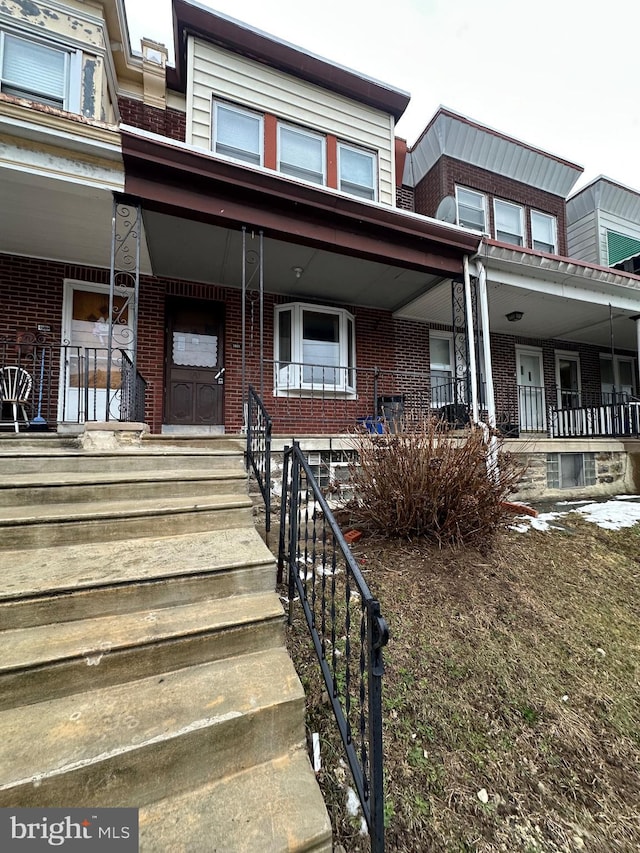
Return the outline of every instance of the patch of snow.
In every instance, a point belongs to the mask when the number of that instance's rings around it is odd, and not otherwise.
[[[558,502],[557,506],[576,506],[575,511],[580,512],[587,521],[594,523],[605,529],[616,530],[634,525],[640,522],[640,495],[620,495],[604,501],[574,501]],[[549,531],[555,529],[563,529],[552,523],[558,519],[566,517],[568,511],[553,511],[539,514],[537,518],[525,516],[517,516],[514,523],[508,528],[522,534],[532,528],[543,531]]]
[[[603,503],[592,503],[580,508],[579,512],[583,513],[586,519],[605,529],[616,530],[632,526],[640,521],[640,504],[629,501],[621,502],[614,500]]]

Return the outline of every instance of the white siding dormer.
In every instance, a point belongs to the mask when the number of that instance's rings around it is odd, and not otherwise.
[[[394,138],[394,119],[389,114],[229,51],[198,38],[190,37],[187,52],[187,143],[211,151],[213,103],[217,100],[223,100],[243,108],[274,116],[279,122],[291,124],[316,134],[335,136],[338,142],[373,152],[376,156],[378,201],[391,206],[395,205]]]

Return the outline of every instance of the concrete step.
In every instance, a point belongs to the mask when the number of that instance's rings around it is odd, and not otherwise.
[[[116,501],[103,501],[92,504],[74,503],[42,506],[31,505],[12,507],[0,507],[0,570],[4,563],[2,550],[37,548],[71,544],[78,541],[91,542],[117,541],[122,538],[150,536],[155,532],[168,535],[237,527],[252,524],[252,504],[247,495],[202,495],[204,496],[165,498],[156,500]]]
[[[304,744],[304,694],[285,648],[276,648],[162,673],[146,678],[0,712],[0,807],[91,806],[142,806],[188,791],[271,760]]]
[[[110,452],[88,452],[78,449],[71,449],[46,452],[17,452],[4,449],[4,443],[0,442],[0,475],[4,476],[38,473],[44,476],[55,473],[88,473],[103,474],[117,472],[173,470],[197,470],[212,471],[218,468],[240,472],[244,470],[244,457],[240,451],[232,448],[226,449],[152,447]]]
[[[108,542],[64,545],[53,547],[0,551],[0,625],[5,629],[24,628],[37,625],[191,603],[202,599],[271,591],[275,588],[276,571],[272,555],[253,526],[160,537],[145,537]]]
[[[171,851],[175,853],[261,853],[332,853],[331,826],[305,750],[292,750],[287,754],[222,780],[217,780],[196,790],[143,807],[139,813],[140,853]]]
[[[127,471],[107,473],[66,472],[7,474],[0,483],[0,507],[36,504],[69,503],[108,500],[130,500],[139,498],[162,498],[168,496],[183,496],[208,494],[216,490],[229,494],[247,494],[247,478],[242,466],[236,468],[190,471],[158,469],[146,471],[138,471],[131,468]]]
[[[29,704],[149,676],[154,673],[253,652],[282,645],[283,608],[277,595],[272,592],[227,597],[156,609],[0,631],[0,710]]]

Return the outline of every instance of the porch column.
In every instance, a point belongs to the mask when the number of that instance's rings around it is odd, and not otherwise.
[[[475,258],[478,271],[478,286],[481,320],[484,361],[485,365],[486,389],[486,398],[488,421],[491,428],[495,429],[497,424],[492,370],[488,302],[486,279],[486,269],[480,258]]]
[[[467,345],[470,377],[471,393],[472,415],[474,425],[479,422],[478,388],[477,383],[477,371],[475,345],[473,323],[473,316],[471,290],[468,256],[466,254],[463,259],[463,266],[465,297],[466,313]]]

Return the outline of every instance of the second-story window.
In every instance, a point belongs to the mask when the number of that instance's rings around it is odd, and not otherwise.
[[[339,142],[338,147],[339,171],[339,189],[348,194],[375,201],[376,197],[377,177],[377,158],[375,153],[350,146]]]
[[[520,246],[524,246],[524,230],[523,207],[502,200],[494,199],[494,205],[495,227],[495,238],[500,241],[511,244]]]
[[[557,251],[557,238],[556,217],[536,211],[532,210],[531,215],[532,248],[536,250],[555,254]]]
[[[262,165],[263,159],[263,120],[261,115],[235,106],[214,101],[213,144],[213,149],[215,153],[219,154],[256,165]]]
[[[56,48],[40,42],[15,36],[6,32],[0,31],[0,90],[4,93],[61,109],[79,111],[79,76],[80,53]]]
[[[325,184],[325,137],[288,125],[280,124],[278,128],[278,170],[284,174],[321,185]]]
[[[486,205],[485,196],[480,193],[460,187],[456,187],[457,224],[479,231],[486,232]]]

